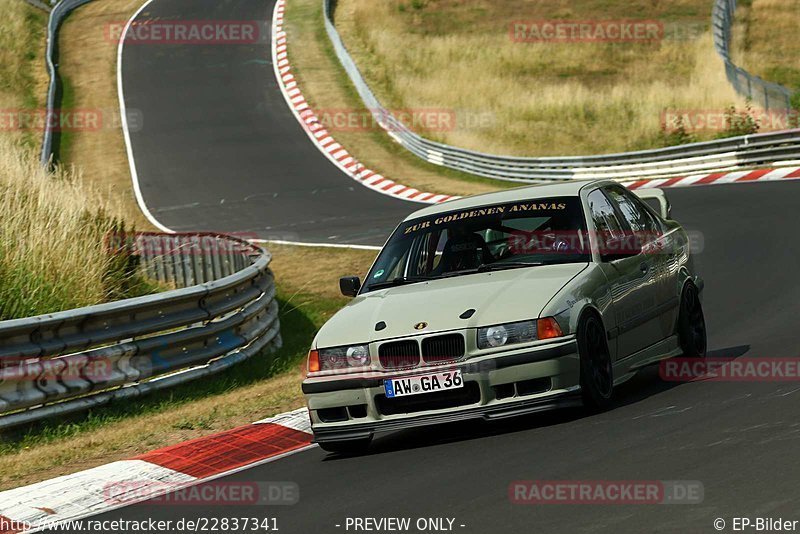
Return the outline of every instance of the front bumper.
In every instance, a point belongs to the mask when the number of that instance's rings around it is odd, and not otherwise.
[[[413,374],[425,374],[447,369],[460,369],[464,380],[464,388],[445,392],[424,394],[387,400],[384,390],[384,380],[398,377],[398,372],[387,371],[361,376],[306,379],[301,385],[309,406],[315,443],[367,438],[377,433],[419,426],[472,419],[496,419],[579,404],[579,359],[576,340],[572,337],[565,340],[487,355],[444,366],[430,366],[414,369]]]

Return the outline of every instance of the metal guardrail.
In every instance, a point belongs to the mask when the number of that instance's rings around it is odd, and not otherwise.
[[[268,252],[246,241],[217,234],[140,234],[125,245],[139,261],[139,267],[145,274],[179,288],[157,294],[29,318],[0,322],[0,429],[138,396],[219,372],[264,350],[281,347],[278,313],[272,274],[268,267],[271,257]]]
[[[415,133],[383,107],[366,82],[346,48],[334,24],[335,0],[322,0],[325,27],[337,57],[351,80],[366,107],[372,114],[376,121],[393,139],[415,155],[431,163],[480,176],[502,180],[526,182],[537,181],[605,178],[619,179],[656,178],[708,172],[719,172],[800,159],[800,129],[772,133],[758,134],[651,150],[602,155],[565,157],[518,157],[489,154],[455,147],[427,139]]]
[[[751,74],[736,65],[730,57],[730,50],[731,34],[735,12],[737,5],[736,0],[715,0],[712,16],[713,35],[715,48],[724,62],[727,78],[738,94],[751,99],[756,104],[766,109],[772,109],[787,110],[791,108],[791,99],[793,92],[787,88],[778,84],[766,81],[759,77]]]
[[[55,105],[60,89],[60,82],[58,74],[56,61],[58,50],[58,31],[63,20],[72,10],[93,0],[62,0],[50,10],[47,30],[46,63],[49,76],[49,81],[46,105],[46,117],[40,159],[43,166],[49,164],[53,155],[53,123],[57,121]]]

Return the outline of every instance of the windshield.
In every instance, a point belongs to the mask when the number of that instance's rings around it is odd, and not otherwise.
[[[548,264],[582,262],[590,261],[586,239],[584,218],[578,197],[558,197],[523,201],[454,211],[406,221],[393,233],[367,277],[363,293],[389,286],[493,270],[529,267]]]

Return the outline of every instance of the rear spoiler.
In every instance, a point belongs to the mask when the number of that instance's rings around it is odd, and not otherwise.
[[[660,215],[665,219],[671,219],[671,206],[663,190],[656,188],[649,188],[645,189],[638,189],[631,191],[643,200],[655,200],[658,202],[660,209]]]

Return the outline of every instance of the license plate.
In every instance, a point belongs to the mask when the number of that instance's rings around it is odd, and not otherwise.
[[[392,398],[461,388],[464,384],[460,369],[446,372],[402,378],[390,379],[384,381],[385,394],[387,398]]]

